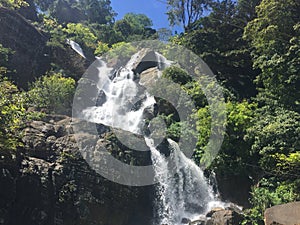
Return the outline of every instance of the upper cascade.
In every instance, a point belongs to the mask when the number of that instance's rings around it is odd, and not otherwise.
[[[144,49],[133,55],[126,65],[114,71],[108,68],[107,64],[99,58],[97,60],[99,61],[97,69],[98,75],[98,80],[99,94],[96,106],[85,108],[81,114],[81,118],[91,122],[103,124],[112,127],[121,129],[142,135],[143,114],[146,108],[148,108],[155,104],[155,100],[154,97],[149,95],[143,86],[139,83],[140,73],[150,68],[156,68],[160,71],[171,65],[171,62],[167,60],[160,54],[146,49]]]

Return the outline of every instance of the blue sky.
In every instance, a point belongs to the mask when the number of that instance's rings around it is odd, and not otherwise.
[[[173,30],[173,31],[177,30],[178,31],[182,30],[179,28],[174,28],[172,29],[169,25],[167,18],[166,11],[166,4],[162,3],[165,0],[111,0],[111,4],[114,11],[118,13],[118,15],[116,19],[121,19],[125,14],[130,12],[137,13],[141,13],[147,15],[153,22],[153,28],[157,29],[162,28],[168,28]]]

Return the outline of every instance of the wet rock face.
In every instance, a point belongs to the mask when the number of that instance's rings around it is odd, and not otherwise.
[[[48,116],[41,121],[34,121],[28,124],[24,131],[23,140],[25,147],[19,150],[19,156],[16,160],[9,163],[0,160],[0,224],[7,225],[45,225],[75,225],[79,224],[112,225],[137,225],[151,223],[153,213],[151,203],[153,187],[132,187],[116,184],[100,176],[88,165],[79,152],[72,129],[70,118],[63,116]],[[111,132],[107,128],[103,130],[102,136],[96,144],[105,148],[117,157],[130,161],[133,157],[131,152],[120,148],[121,144],[115,141]],[[89,140],[89,133],[83,137]]]
[[[29,5],[25,7],[21,7],[18,11],[19,13],[27,19],[33,21],[38,21],[39,19],[37,15],[37,10],[36,12],[35,4],[33,0],[26,0],[27,4]]]
[[[218,182],[218,188],[221,198],[221,199],[226,200],[239,205],[245,208],[249,208],[250,206],[249,199],[251,190],[252,182],[248,176],[239,176],[231,174],[228,174],[221,172],[216,174],[217,184]]]
[[[203,216],[196,220],[192,221],[189,222],[188,225],[239,225],[241,224],[243,220],[243,216],[241,212],[241,211],[231,207],[229,207],[225,209],[221,208],[214,208],[204,216]]]
[[[264,216],[266,225],[299,225],[300,223],[300,202],[293,202],[291,203],[274,206],[266,210]]]
[[[15,68],[16,72],[20,74],[19,76],[12,76],[13,80],[21,87],[27,87],[28,82],[33,81],[38,75],[43,74],[49,69],[50,61],[48,51],[46,44],[48,38],[27,21],[23,16],[14,11],[9,10],[5,8],[0,8],[0,19],[1,23],[0,30],[0,42],[4,47],[9,48],[14,51],[14,54],[10,56],[9,63],[9,68]]]
[[[135,74],[140,74],[144,71],[150,68],[153,68],[158,66],[158,60],[154,51],[145,48],[140,51],[135,63],[134,62],[133,69],[132,69]]]
[[[151,87],[151,85],[155,84],[156,81],[159,75],[159,69],[156,67],[152,68],[150,68],[144,71],[140,74],[140,84],[146,87]]]

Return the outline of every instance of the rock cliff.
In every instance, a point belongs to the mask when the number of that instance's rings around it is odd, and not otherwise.
[[[50,37],[37,28],[28,20],[23,16],[25,16],[31,20],[36,20],[34,12],[27,8],[20,10],[20,13],[4,8],[0,7],[0,43],[3,47],[11,49],[13,52],[9,57],[8,69],[11,71],[7,75],[21,88],[27,89],[29,83],[33,81],[38,77],[44,75],[46,71],[49,71],[52,62],[66,71],[67,75],[71,76],[77,80],[81,77],[93,59],[93,57],[91,57],[87,60],[80,56],[65,43],[64,48],[50,46],[46,45]]]
[[[103,178],[92,170],[79,153],[72,130],[70,118],[62,116],[47,116],[43,120],[30,122],[25,129],[23,138],[24,148],[18,150],[17,157],[8,164],[8,160],[0,160],[0,224],[11,225],[53,224],[70,225],[84,224],[107,225],[128,225],[151,224],[152,214],[152,206],[151,195],[154,187],[132,187],[119,185]],[[103,134],[106,138],[97,143],[125,161],[132,159],[131,152],[121,147],[117,141],[111,142],[113,135],[108,128]],[[84,138],[89,139],[88,135]]]
[[[0,34],[0,43],[6,48],[10,48],[14,53],[10,56],[9,63],[9,67],[17,70],[11,75],[14,81],[22,87],[26,86],[28,82],[33,81],[38,75],[42,74],[48,70],[50,65],[49,53],[46,44],[48,38],[42,33],[38,30],[29,22],[22,16],[18,13],[5,8],[0,8]]]

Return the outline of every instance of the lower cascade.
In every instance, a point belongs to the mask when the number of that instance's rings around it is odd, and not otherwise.
[[[224,203],[218,200],[211,186],[206,179],[202,170],[180,150],[179,145],[171,139],[167,139],[170,150],[170,155],[168,158],[155,147],[154,140],[148,135],[144,135],[145,142],[151,151],[151,158],[157,184],[156,191],[154,225],[178,225],[184,223],[183,221],[188,219],[190,221],[198,219],[202,215],[204,215],[214,207],[218,206],[224,207]],[[99,89],[100,103],[95,106],[86,108],[82,113],[81,117],[88,121],[105,125],[143,135],[143,129],[145,122],[143,115],[145,109],[156,104],[154,97],[147,93],[136,80],[133,68],[137,55],[134,55],[124,68],[115,71],[109,70],[104,62],[99,59],[99,81],[98,85]],[[157,54],[158,65],[165,65],[164,59],[161,55]]]
[[[201,169],[190,159],[185,156],[181,151],[177,143],[169,138],[168,141],[172,149],[169,164],[166,159],[152,144],[152,140],[148,139],[146,142],[150,146],[151,152],[151,156],[155,172],[155,177],[158,183],[157,194],[157,200],[156,205],[157,209],[159,224],[182,224],[183,219],[188,218],[191,220],[196,220],[200,214],[204,214],[210,210],[213,206],[221,206],[224,204],[217,200],[212,188],[208,183]]]

